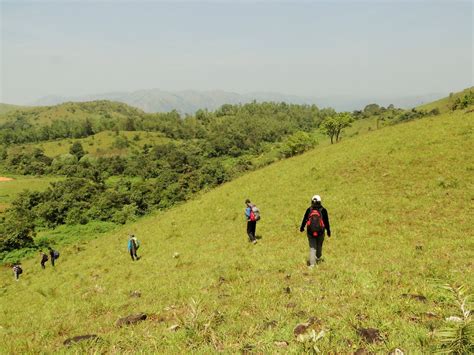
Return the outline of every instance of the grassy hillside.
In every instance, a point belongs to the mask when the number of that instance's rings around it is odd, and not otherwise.
[[[11,111],[22,109],[26,108],[25,107],[16,105],[0,103],[0,115]]]
[[[130,131],[120,131],[117,133],[110,131],[104,131],[86,138],[74,139],[64,139],[33,144],[28,144],[10,147],[8,151],[13,152],[20,149],[24,149],[28,151],[33,151],[35,147],[43,149],[46,156],[53,157],[63,154],[69,153],[70,148],[74,142],[80,142],[87,153],[94,156],[127,155],[133,149],[142,149],[145,144],[152,145],[164,144],[173,140],[164,137],[162,133],[158,132]],[[128,146],[124,147],[117,146],[118,139],[123,141],[122,137],[126,139]]]
[[[439,100],[423,105],[422,105],[417,108],[422,109],[428,111],[433,110],[431,109],[437,108],[443,113],[450,111],[452,105],[456,99],[461,98],[465,95],[469,93],[470,91],[474,91],[474,87],[472,87],[464,90],[460,92],[454,93],[453,93],[449,96]]]
[[[40,270],[39,259],[26,261],[20,282],[14,282],[10,269],[1,272],[0,353],[16,353],[61,351],[65,338],[85,334],[98,334],[103,341],[76,345],[75,350],[122,352],[205,352],[223,350],[230,353],[251,351],[267,353],[304,351],[304,346],[296,340],[292,328],[314,316],[313,328],[328,332],[316,344],[322,352],[348,353],[360,348],[383,353],[398,348],[412,352],[432,352],[432,330],[442,326],[445,318],[458,312],[444,291],[436,288],[431,280],[435,278],[445,281],[473,285],[474,243],[472,239],[473,161],[472,156],[474,115],[456,112],[394,126],[330,146],[321,147],[301,156],[280,162],[237,179],[172,210],[143,219],[105,237],[62,250],[56,269]],[[333,237],[324,244],[325,262],[312,271],[306,268],[307,240],[297,229],[309,199],[315,193],[320,193],[331,218]],[[259,205],[263,218],[256,229],[261,241],[255,246],[246,242],[243,202],[248,196]],[[126,251],[127,235],[131,231],[141,239],[141,260],[132,263]],[[115,325],[117,318],[140,312],[148,313],[148,319],[140,324],[120,328]],[[355,332],[357,327],[378,328],[383,340],[369,345]],[[425,301],[402,294],[424,295]],[[140,291],[141,298],[130,297],[131,291]],[[277,341],[288,341],[288,347],[280,348]],[[168,328],[179,325],[175,332]]]
[[[52,182],[56,181],[61,178],[55,177],[44,177],[22,176],[15,176],[7,175],[9,181],[0,181],[0,213],[10,206],[11,203],[21,191],[27,189],[35,191],[42,191],[46,189],[50,184]]]
[[[127,117],[132,117],[142,115],[143,111],[129,106],[125,104],[111,101],[94,101],[92,102],[84,102],[80,103],[70,102],[54,106],[34,107],[24,107],[18,110],[10,111],[0,115],[0,124],[14,119],[18,117],[22,117],[29,123],[37,126],[50,124],[53,120],[82,120],[87,118],[92,119],[123,119]]]

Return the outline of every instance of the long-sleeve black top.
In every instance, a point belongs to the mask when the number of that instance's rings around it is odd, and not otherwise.
[[[331,235],[329,219],[327,210],[323,207],[321,205],[321,207],[317,209],[319,210],[323,219],[324,225],[327,232],[327,234],[330,238]],[[300,231],[304,231],[307,222],[312,208],[315,208],[313,207],[309,207],[306,211],[301,224]]]

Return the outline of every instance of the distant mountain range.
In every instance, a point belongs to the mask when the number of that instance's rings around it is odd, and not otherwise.
[[[323,97],[319,98],[291,95],[269,92],[258,92],[243,94],[218,90],[214,91],[199,91],[191,90],[171,92],[158,89],[151,89],[128,92],[114,92],[99,94],[73,97],[51,96],[44,97],[31,104],[38,106],[54,105],[70,101],[77,102],[100,100],[108,100],[120,102],[139,108],[147,112],[166,112],[174,109],[182,113],[193,113],[200,109],[214,110],[224,104],[230,104],[247,103],[255,100],[259,102],[268,101],[301,104],[315,104],[319,107],[332,107],[339,111],[361,109],[372,102],[385,106],[393,103],[396,107],[409,108],[438,99],[446,95],[446,93],[440,93],[417,96],[395,97],[363,97],[357,98],[345,96]]]

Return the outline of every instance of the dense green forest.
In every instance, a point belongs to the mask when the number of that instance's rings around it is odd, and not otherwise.
[[[224,105],[215,111],[199,110],[193,115],[182,116],[177,112],[147,114],[123,104],[104,101],[86,103],[69,103],[52,107],[12,111],[0,116],[0,163],[4,172],[21,175],[34,175],[63,176],[67,178],[52,183],[44,192],[24,190],[2,215],[0,225],[0,256],[18,248],[33,247],[36,229],[54,228],[64,224],[70,225],[85,224],[92,221],[109,221],[120,224],[146,214],[155,209],[163,209],[190,198],[199,191],[216,186],[244,173],[277,160],[300,154],[318,144],[313,133],[317,131],[324,132],[333,143],[340,141],[342,131],[356,121],[377,117],[377,127],[437,114],[439,110],[405,110],[372,104],[359,111],[339,113],[330,108],[320,109],[313,105],[298,105],[282,103],[252,103],[241,105]],[[80,142],[71,143],[68,153],[48,157],[38,143],[60,139],[61,145],[67,139],[89,137],[104,131],[114,131],[113,147],[124,148],[133,144],[122,132],[157,132],[168,140],[157,143],[143,144],[140,149],[134,148],[124,155],[92,156]],[[255,165],[253,158],[266,154],[271,157]],[[143,139],[136,135],[133,140]]]

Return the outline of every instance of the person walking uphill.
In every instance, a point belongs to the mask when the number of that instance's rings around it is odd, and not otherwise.
[[[55,264],[55,260],[59,258],[59,252],[54,250],[50,247],[48,247],[51,263],[54,268]]]
[[[326,230],[329,238],[331,235],[328,212],[321,204],[321,197],[318,195],[314,195],[311,200],[311,206],[306,211],[303,218],[299,232],[303,232],[306,228],[309,246],[309,267],[313,268],[315,264],[322,261],[322,249],[325,233]]]
[[[41,251],[40,253],[41,255],[41,265],[42,269],[45,269],[45,265],[46,263],[49,259],[47,254]]]
[[[260,220],[260,212],[258,208],[253,204],[251,202],[248,198],[245,202],[246,205],[245,214],[247,221],[247,234],[249,238],[249,241],[255,244],[257,243],[256,236],[256,225],[258,220]]]
[[[140,244],[137,238],[133,235],[133,234],[129,236],[128,245],[128,249],[130,253],[130,255],[133,261],[138,260],[139,258],[137,255],[137,249],[139,248]]]
[[[20,281],[19,280],[20,273],[21,275],[23,271],[20,264],[15,264],[12,268],[14,275],[16,281]]]

